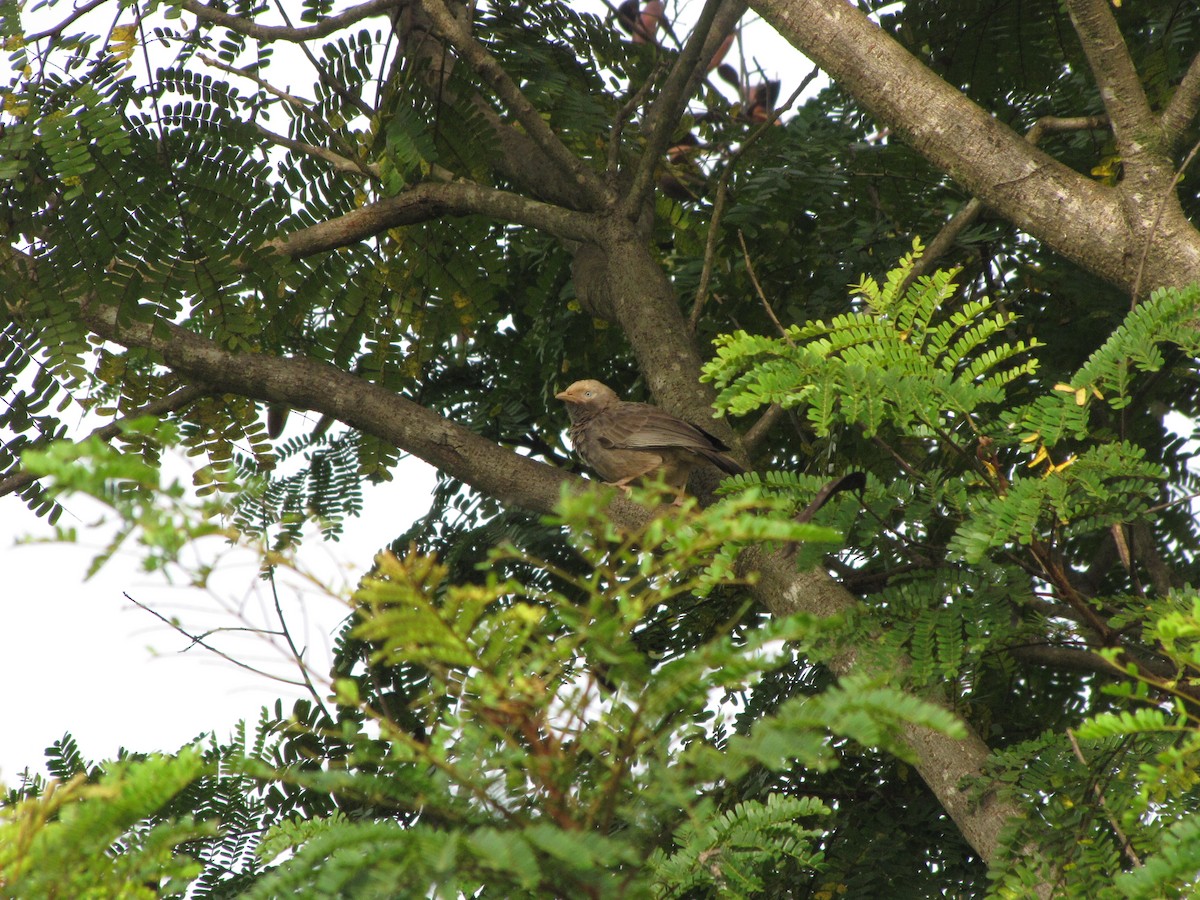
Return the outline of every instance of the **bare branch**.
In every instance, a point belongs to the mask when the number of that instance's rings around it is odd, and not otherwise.
[[[220,650],[203,639],[208,635],[194,635],[187,631],[177,622],[163,615],[148,605],[139,601],[124,591],[125,598],[139,608],[151,614],[172,629],[190,640],[191,644],[181,652],[185,652],[193,646],[199,646],[219,657],[239,667],[271,680],[298,687],[304,687],[303,683],[275,675],[265,670],[254,667]],[[250,629],[259,633],[263,633],[259,629]]]
[[[269,574],[269,580],[275,612],[280,625],[280,635],[284,638],[293,661],[301,675],[306,689],[316,704],[324,713],[327,718],[332,721],[336,718],[331,715],[321,694],[316,688],[309,673],[309,668],[304,660],[302,651],[297,647],[283,611],[273,567]]]
[[[422,183],[398,195],[362,207],[340,216],[294,232],[266,243],[264,247],[295,259],[350,245],[394,227],[414,224],[445,216],[483,215],[540,229],[563,239],[587,241],[596,239],[593,220],[588,216],[518,195],[473,184],[457,183]]]
[[[181,0],[182,8],[203,20],[265,43],[277,41],[301,42],[325,37],[340,29],[372,16],[384,14],[401,7],[407,0],[371,0],[329,17],[314,25],[301,27],[260,25],[252,20],[233,15],[194,0]]]
[[[197,385],[190,385],[176,391],[161,399],[146,404],[92,431],[85,440],[95,438],[105,441],[110,441],[122,433],[122,426],[132,420],[146,416],[162,416],[186,407],[196,400],[213,392],[208,387]],[[0,497],[20,490],[38,480],[39,476],[24,472],[19,472],[0,479]]]
[[[738,238],[742,250],[748,276],[755,291],[770,320],[786,343],[790,346],[795,346],[794,342],[775,314],[760,284],[754,269],[753,264],[743,233],[739,229]]]
[[[707,232],[705,250],[700,278],[688,322],[688,332],[694,336],[705,305],[709,297],[709,290],[720,230],[719,225],[725,209],[728,193],[729,174],[733,171],[731,167],[727,167],[718,182]]]

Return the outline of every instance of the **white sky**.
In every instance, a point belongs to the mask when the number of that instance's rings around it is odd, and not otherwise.
[[[136,751],[175,750],[206,730],[225,740],[239,719],[255,722],[263,705],[283,696],[286,710],[305,690],[249,672],[196,647],[186,651],[188,640],[125,598],[126,593],[167,617],[177,616],[190,631],[243,625],[242,619],[273,625],[273,602],[249,554],[226,561],[208,591],[167,585],[161,576],[145,574],[133,550],[119,555],[91,580],[83,581],[87,566],[110,532],[84,527],[100,518],[100,507],[83,498],[69,498],[60,526],[79,528],[81,544],[16,544],[18,537],[46,538],[53,530],[12,495],[0,499],[0,569],[5,585],[0,604],[0,783],[12,785],[25,767],[44,772],[44,748],[70,730],[87,759],[110,759],[122,745]],[[302,563],[348,592],[378,550],[427,510],[435,473],[422,462],[406,458],[397,469],[393,483],[365,490],[364,516],[348,522],[340,544],[324,544],[312,538],[303,546]],[[295,641],[308,647],[308,660],[318,672],[325,673],[331,639],[348,611],[342,604],[312,589],[301,591],[294,587],[281,592]],[[744,56],[751,72],[761,60],[768,75],[781,79],[781,99],[788,97],[812,66],[751,12],[743,19]],[[295,668],[262,641],[226,634],[212,638],[242,660],[293,676]],[[278,61],[267,73],[293,89],[314,79],[303,60],[288,78]],[[690,23],[701,6],[695,0],[684,0],[673,19]],[[51,23],[67,13],[65,3],[49,10]],[[726,61],[738,66],[736,44]],[[580,7],[600,10],[602,4],[591,0]]]

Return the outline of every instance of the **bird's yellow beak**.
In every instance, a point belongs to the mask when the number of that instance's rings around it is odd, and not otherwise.
[[[564,401],[568,400],[571,397],[568,391],[564,390],[559,392],[554,395],[556,400],[557,399]]]

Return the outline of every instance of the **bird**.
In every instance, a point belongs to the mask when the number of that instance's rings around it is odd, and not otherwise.
[[[693,470],[708,462],[730,475],[742,474],[746,471],[727,454],[729,447],[703,429],[650,404],[622,401],[614,391],[599,381],[589,379],[576,382],[554,396],[565,403],[571,422],[568,434],[578,456],[608,484],[629,493],[631,482],[648,475],[661,473],[662,480],[677,492],[673,505],[681,505],[686,484]]]

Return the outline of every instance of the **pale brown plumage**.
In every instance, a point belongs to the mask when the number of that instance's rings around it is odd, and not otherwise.
[[[595,380],[581,380],[554,396],[566,404],[571,421],[569,436],[576,452],[587,465],[609,484],[628,490],[630,483],[644,476],[661,474],[663,481],[677,491],[676,504],[680,504],[689,475],[699,466],[709,463],[729,474],[741,474],[745,470],[725,453],[730,448],[703,429],[649,404],[621,401],[610,388]]]

